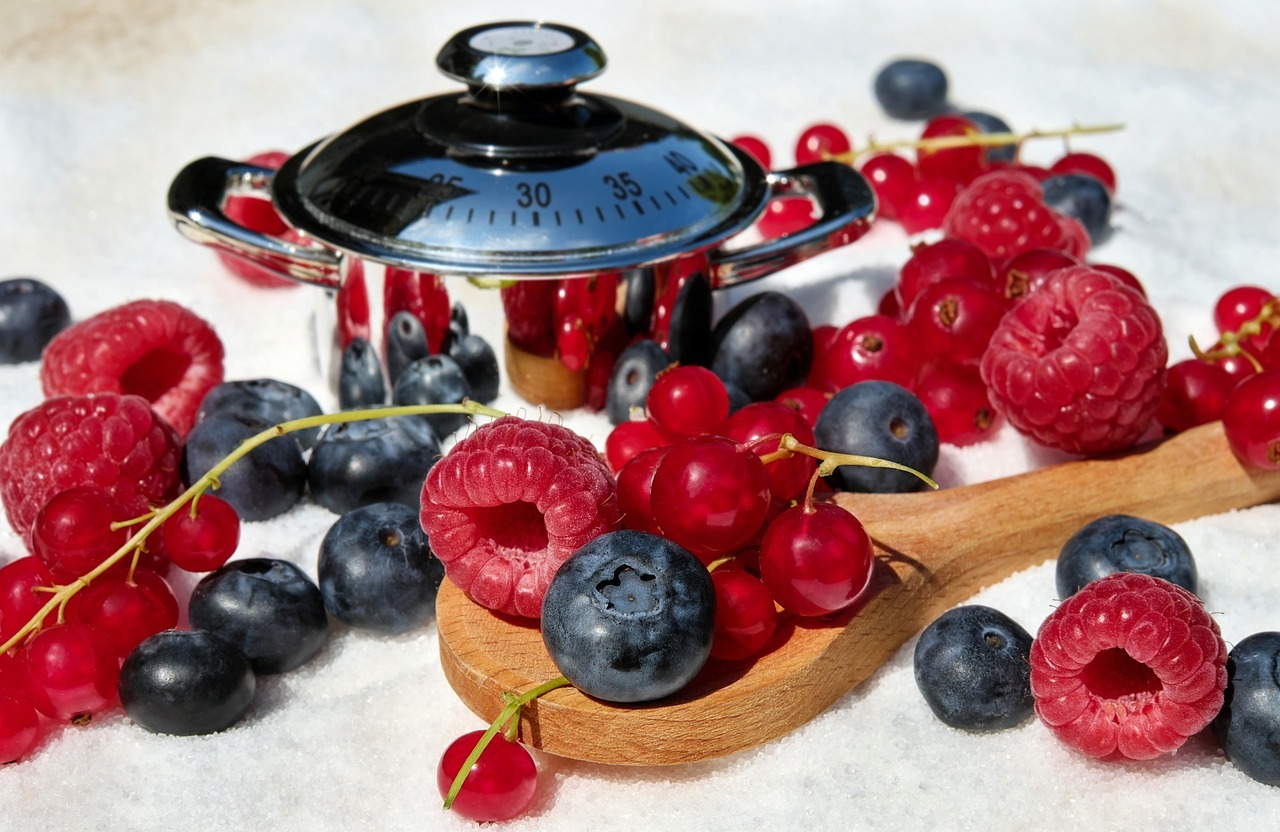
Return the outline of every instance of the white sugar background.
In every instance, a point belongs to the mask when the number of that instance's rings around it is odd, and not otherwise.
[[[646,103],[721,136],[755,132],[775,147],[775,166],[787,166],[794,138],[810,122],[835,120],[856,137],[909,138],[917,128],[883,118],[869,90],[874,71],[893,56],[926,55],[946,65],[957,103],[1001,114],[1017,128],[1124,121],[1125,132],[1075,141],[1111,159],[1119,174],[1117,233],[1095,256],[1135,271],[1162,314],[1174,359],[1189,355],[1186,336],[1212,339],[1211,303],[1222,290],[1241,281],[1277,287],[1274,242],[1280,187],[1272,139],[1280,124],[1274,92],[1280,57],[1272,39],[1280,14],[1265,0],[1211,6],[1195,2],[952,3],[894,0],[776,2],[518,3],[147,0],[53,0],[39,4],[5,3],[0,41],[0,275],[37,275],[65,291],[77,319],[136,297],[166,297],[191,307],[213,324],[226,344],[228,379],[271,376],[302,385],[333,407],[310,352],[310,290],[262,291],[240,284],[168,226],[163,200],[174,173],[198,155],[244,156],[269,148],[294,149],[392,104],[451,89],[434,68],[435,51],[453,32],[480,22],[537,17],[583,27],[605,47],[611,66],[590,88]],[[1069,751],[1033,720],[1012,731],[979,736],[948,729],[933,718],[914,688],[911,641],[877,674],[810,724],[781,740],[725,759],[670,768],[614,769],[539,755],[542,782],[533,812],[512,829],[1116,829],[1258,825],[1274,814],[1276,792],[1234,771],[1208,737],[1195,738],[1175,757],[1144,764],[1100,764]],[[58,732],[30,760],[0,769],[0,829],[450,829],[470,825],[439,810],[433,769],[446,743],[479,725],[441,677],[433,624],[412,635],[383,639],[335,627],[329,647],[305,669],[261,681],[256,705],[242,724],[218,736],[184,739],[151,735],[117,714],[87,728]],[[1178,525],[1198,558],[1205,596],[1230,642],[1279,625],[1275,531],[1280,509],[1270,506]],[[797,291],[819,324],[869,313],[908,251],[899,229],[885,225],[857,244],[756,285]],[[240,555],[287,557],[314,571],[317,545],[334,515],[307,503],[275,521],[247,525]],[[994,441],[966,450],[945,447],[939,475],[949,485],[1001,476],[1057,460],[1005,429]],[[1055,603],[1052,563],[1013,576],[972,599],[1002,608],[1033,632]],[[41,400],[36,368],[0,366],[0,419],[4,424]],[[454,283],[476,330],[498,345],[501,326],[497,297]],[[563,421],[601,444],[609,427],[600,417],[566,412]],[[20,555],[21,543],[7,528],[0,538],[0,563]],[[1046,141],[1027,149],[1032,161],[1050,162],[1062,145]],[[496,406],[536,414],[506,390]]]

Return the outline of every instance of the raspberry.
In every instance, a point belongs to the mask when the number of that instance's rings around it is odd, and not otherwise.
[[[615,481],[595,448],[586,440],[562,426],[506,417],[481,427],[460,442],[432,468],[423,486],[421,521],[435,553],[445,566],[447,576],[475,602],[503,613],[538,619],[546,590],[560,565],[576,550],[599,535],[621,527]]]
[[[130,395],[101,394],[97,395],[53,397],[17,417],[11,425],[8,437],[0,447],[0,494],[10,525],[25,540],[39,511],[52,495],[76,486],[96,486],[109,492],[129,516],[138,516],[148,511],[152,503],[164,503],[177,494],[181,441],[175,430],[155,413],[144,398]]]
[[[214,330],[203,320],[177,303],[159,300],[139,300],[107,310],[63,330],[46,348],[40,375],[45,396],[109,393],[141,396],[150,402],[153,409],[184,437],[194,423],[197,408],[207,392],[223,380],[223,346]]]
[[[1217,625],[1198,598],[1180,587],[1154,576],[1121,572],[1094,581],[1067,600],[1041,625],[1030,654],[1031,684],[1037,715],[1061,740],[1091,756],[1101,758],[1116,752],[1130,759],[1150,759],[1175,750],[1212,721],[1224,703],[1227,651]]]
[[[1041,285],[1006,314],[992,336],[981,362],[981,375],[994,406],[1020,431],[1043,445],[1075,453],[1092,454],[1125,448],[1142,438],[1160,402],[1164,386],[1167,349],[1158,315],[1140,294],[1105,273],[1083,265],[1052,271]]]
[[[1062,217],[1044,204],[1042,186],[1030,175],[1021,171],[1001,170],[982,175],[960,192],[949,209],[942,225],[945,237],[967,240],[977,246],[992,260],[1003,261],[1029,249],[1046,248],[1066,251],[1080,258],[1088,247],[1087,233],[1082,239],[1077,232],[1077,224],[1064,223]]]

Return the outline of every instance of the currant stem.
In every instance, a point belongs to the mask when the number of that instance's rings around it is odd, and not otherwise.
[[[401,416],[454,413],[502,418],[507,413],[467,399],[460,404],[420,405],[359,409],[302,418],[281,423],[249,437],[179,496],[164,506],[123,525],[135,525],[143,520],[147,521],[130,539],[93,569],[67,584],[55,587],[49,601],[38,611],[0,647],[0,655],[4,655],[30,634],[39,629],[44,618],[56,609],[60,613],[70,598],[132,552],[134,557],[129,576],[130,581],[137,564],[137,556],[149,535],[187,503],[194,500],[207,489],[216,486],[219,476],[238,460],[272,439],[297,431],[325,425]]]
[[[832,160],[852,164],[856,157],[870,153],[912,148],[919,150],[934,151],[966,147],[992,147],[1023,144],[1027,140],[1042,138],[1063,138],[1075,135],[1092,134],[1118,131],[1124,129],[1124,124],[1120,123],[1088,125],[1074,124],[1070,127],[1050,130],[1032,130],[1020,133],[1012,132],[983,133],[960,136],[944,136],[913,140],[903,140],[880,143],[871,137],[865,145],[854,150],[827,156]]]
[[[569,679],[560,675],[518,696],[508,693],[503,698],[509,703],[502,709],[465,760],[453,781],[443,804],[445,810],[450,809],[471,770],[494,737],[509,723],[513,723],[515,729],[503,735],[509,741],[515,741],[514,734],[518,731],[519,719],[522,707],[526,704],[553,690],[570,685]]]
[[[798,453],[818,459],[820,464],[814,477],[829,475],[842,465],[855,465],[867,467],[891,468],[909,473],[924,481],[931,489],[938,490],[941,486],[928,476],[910,467],[888,460],[873,457],[827,451],[803,444],[790,434],[782,434],[777,451],[759,457],[766,464]],[[810,493],[816,480],[811,482]]]
[[[1242,346],[1242,342],[1251,337],[1261,335],[1263,325],[1280,326],[1280,298],[1273,298],[1264,304],[1255,317],[1242,323],[1238,329],[1221,333],[1219,340],[1222,347],[1207,352],[1201,349],[1193,336],[1189,337],[1190,348],[1197,359],[1204,361],[1213,361],[1223,358],[1243,355],[1251,364],[1256,372],[1260,372],[1264,369],[1260,361],[1248,350]]]

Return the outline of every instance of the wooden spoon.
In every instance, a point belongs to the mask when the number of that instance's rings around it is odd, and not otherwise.
[[[1015,572],[1056,557],[1066,539],[1087,522],[1110,513],[1127,513],[1168,524],[1280,499],[1280,473],[1246,469],[1229,450],[1219,422],[1117,457],[1070,462],[995,481],[939,491],[896,495],[840,494],[834,500],[860,518],[875,543],[877,562],[871,585],[854,608],[820,621],[789,617],[772,650],[753,662],[726,663],[713,660],[693,683],[674,697],[641,706],[617,706],[596,701],[571,688],[557,689],[524,707],[520,728],[521,740],[544,751],[569,758],[619,765],[675,764],[714,758],[767,742],[803,725],[876,670],[907,640],[945,610]],[[503,691],[522,692],[559,675],[544,648],[536,623],[502,618],[471,602],[447,580],[437,602],[441,659],[446,676],[464,703],[488,722],[504,707]],[[1044,588],[1046,604],[1052,600],[1053,587]]]

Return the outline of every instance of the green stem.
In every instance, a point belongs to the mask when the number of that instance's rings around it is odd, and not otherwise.
[[[979,133],[967,135],[934,137],[916,140],[905,140],[880,143],[873,138],[869,139],[866,145],[853,151],[827,156],[832,160],[852,164],[856,156],[871,153],[911,148],[919,150],[934,151],[966,147],[992,147],[1012,145],[1019,145],[1030,139],[1062,137],[1118,131],[1125,127],[1120,123],[1093,125],[1082,125],[1074,124],[1070,127],[1050,130],[1032,130],[1021,133],[1007,132]]]
[[[873,457],[828,451],[803,444],[790,434],[784,434],[779,441],[778,449],[761,457],[761,461],[766,464],[781,459],[787,458],[796,453],[812,457],[821,461],[815,476],[826,476],[842,465],[853,465],[896,469],[914,475],[935,490],[939,489],[938,483],[925,474],[910,467],[888,460]]]
[[[506,739],[514,742],[521,710],[525,704],[553,690],[570,685],[569,679],[560,675],[518,696],[504,695],[508,702],[479,740],[457,773],[445,798],[443,809],[450,809],[471,770],[491,741],[509,722],[513,722],[516,727]]]
[[[233,451],[217,463],[203,476],[170,503],[145,515],[150,518],[129,540],[92,570],[67,584],[54,586],[50,600],[38,611],[0,647],[0,655],[5,654],[40,627],[45,617],[55,610],[61,610],[70,598],[121,560],[140,549],[147,537],[183,506],[217,483],[220,475],[236,462],[270,440],[294,432],[324,425],[403,416],[448,413],[456,413],[500,418],[508,414],[482,404],[468,400],[460,404],[418,405],[362,409],[302,418],[285,422],[264,430],[246,439]],[[126,526],[140,521],[127,521]]]

